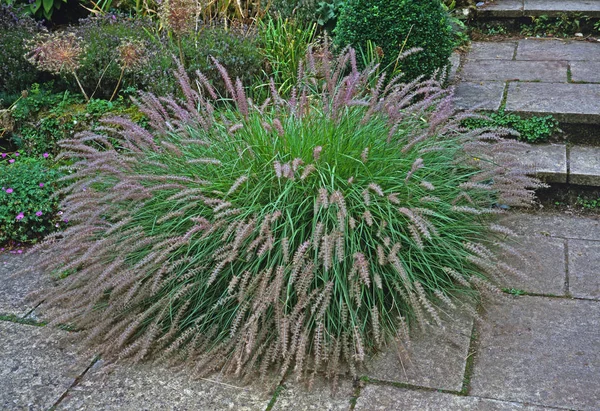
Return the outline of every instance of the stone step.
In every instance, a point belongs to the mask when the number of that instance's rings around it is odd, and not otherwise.
[[[565,144],[542,144],[540,145],[531,145],[529,149],[523,157],[523,162],[528,165],[533,165],[539,178],[548,183],[558,183],[594,187],[600,187],[600,147],[582,146],[577,145],[569,147]]]
[[[512,19],[522,17],[531,17],[544,15],[550,17],[557,17],[562,15],[577,14],[588,17],[595,18],[600,18],[600,1],[596,0],[496,0],[492,1],[488,0],[484,4],[477,8],[477,17],[482,18],[505,19]]]
[[[501,108],[508,112],[512,112],[526,116],[535,115],[552,115],[560,122],[566,124],[591,125],[598,128],[600,137],[600,43],[569,40],[543,39],[524,39],[501,42],[474,42],[464,58],[456,76],[459,82],[456,93],[458,107],[466,109],[487,110],[497,110]]]

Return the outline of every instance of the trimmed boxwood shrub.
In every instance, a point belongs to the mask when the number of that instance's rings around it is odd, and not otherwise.
[[[382,67],[388,68],[388,72],[393,71],[400,53],[416,47],[423,50],[399,61],[398,67],[404,74],[404,80],[412,80],[422,75],[428,76],[438,69],[446,66],[453,47],[453,35],[447,14],[439,0],[348,0],[343,8],[335,32],[335,44],[341,48],[350,45],[358,49],[365,49],[369,40],[383,49]]]

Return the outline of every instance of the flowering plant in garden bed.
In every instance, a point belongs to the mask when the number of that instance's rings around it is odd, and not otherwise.
[[[46,153],[38,158],[22,156],[17,153],[9,154],[0,152],[0,244],[7,241],[24,242],[36,242],[45,235],[64,225],[60,220],[58,206],[59,200],[53,197],[53,192],[58,186],[57,179],[62,176],[61,172],[51,167]]]
[[[492,205],[528,206],[539,181],[529,177],[517,159],[524,145],[486,129],[467,131],[459,126],[464,115],[453,116],[450,93],[433,80],[400,85],[398,79],[372,89],[366,88],[374,67],[359,73],[352,49],[333,62],[326,49],[317,57],[310,52],[291,98],[283,101],[276,93],[260,107],[247,100],[240,82],[233,82],[219,65],[233,106],[218,111],[212,106],[218,95],[201,74],[202,93],[194,90],[180,66],[178,76],[186,100],[179,102],[142,93],[138,104],[149,119],[149,131],[121,117],[105,119],[114,136],[86,133],[64,143],[64,156],[77,160],[62,206],[72,225],[59,235],[51,235],[39,248],[51,250],[40,258],[39,265],[56,273],[71,273],[54,288],[41,293],[55,324],[69,323],[84,331],[86,343],[99,347],[107,358],[140,360],[150,358],[189,362],[200,375],[222,368],[229,373],[249,377],[257,370],[295,371],[300,376],[324,370],[333,378],[347,366],[356,376],[356,369],[375,348],[394,341],[406,342],[409,325],[426,326],[443,321],[438,306],[455,307],[454,294],[499,290],[492,284],[518,272],[497,259],[495,250],[514,250],[502,240],[512,233],[490,219],[502,210]]]

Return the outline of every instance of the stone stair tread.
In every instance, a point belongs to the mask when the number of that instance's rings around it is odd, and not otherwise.
[[[490,1],[478,8],[478,16],[486,18],[514,18],[526,16],[536,16],[545,15],[551,17],[556,17],[562,14],[579,13],[588,17],[600,17],[600,1],[596,0],[496,0],[492,2]]]
[[[508,86],[508,91],[505,108],[506,111],[526,115],[553,115],[559,122],[583,124],[600,124],[600,84],[558,83],[518,82],[511,82]]]

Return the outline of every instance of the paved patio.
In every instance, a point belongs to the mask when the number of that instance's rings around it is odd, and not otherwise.
[[[184,373],[145,364],[133,367],[119,366],[109,370],[94,353],[80,352],[76,349],[77,334],[23,323],[34,322],[32,307],[23,302],[23,296],[43,282],[41,274],[13,279],[7,277],[29,260],[27,255],[0,254],[0,345],[0,409],[13,410],[290,410],[451,410],[600,410],[600,250],[600,218],[541,213],[509,213],[503,222],[519,234],[522,247],[532,258],[526,267],[530,279],[509,284],[520,296],[507,295],[500,302],[488,303],[482,308],[483,323],[475,322],[463,315],[448,323],[449,331],[433,338],[416,335],[410,359],[400,364],[395,351],[391,349],[372,359],[361,381],[342,380],[337,395],[332,398],[327,384],[321,380],[310,393],[293,381],[286,381],[275,393],[258,386],[243,387],[217,376],[202,380],[193,380]]]

